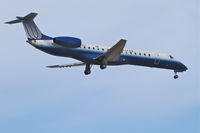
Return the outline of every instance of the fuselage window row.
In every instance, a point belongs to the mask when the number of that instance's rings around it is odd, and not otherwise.
[[[149,53],[143,53],[143,55],[140,51],[139,53],[135,52],[132,50],[123,50],[123,53],[134,55],[147,56],[151,57],[151,54]],[[85,46],[81,46],[83,47],[81,48],[94,50],[103,51],[107,51],[108,49],[96,47],[98,48],[95,47],[93,47],[87,46],[89,47]],[[172,58],[173,58],[173,57],[172,56]]]
[[[123,50],[123,53],[134,55],[138,55],[143,56],[141,55],[146,56],[152,57],[151,56],[151,54],[149,53],[143,53],[143,55],[140,51],[139,53],[135,52],[132,50]],[[101,51],[99,50],[103,51],[107,51],[109,49],[101,48],[101,50],[98,46],[97,48],[88,46],[89,47],[83,46],[82,47],[82,48],[87,49],[91,49]],[[173,58],[173,57],[172,56],[172,58]]]

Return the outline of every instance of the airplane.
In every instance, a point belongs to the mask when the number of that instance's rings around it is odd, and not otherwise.
[[[34,19],[38,14],[33,12],[23,17],[16,17],[17,19],[4,23],[7,24],[11,24],[22,23],[26,33],[27,37],[27,43],[40,50],[49,54],[56,56],[66,57],[73,58],[80,61],[80,62],[72,64],[46,66],[49,68],[59,68],[79,66],[85,66],[85,72],[84,70],[85,75],[89,75],[91,73],[91,69],[92,65],[99,65],[101,69],[105,69],[109,65],[136,65],[150,67],[155,68],[159,68],[173,70],[175,75],[174,74],[174,79],[177,79],[178,77],[177,73],[186,71],[188,68],[184,64],[177,60],[173,56],[166,54],[149,52],[145,52],[126,49],[124,49],[127,40],[123,39],[119,40],[115,45],[110,48],[101,46],[86,45],[82,44],[81,40],[78,38],[65,36],[51,37],[43,34],[39,29],[35,23]]]

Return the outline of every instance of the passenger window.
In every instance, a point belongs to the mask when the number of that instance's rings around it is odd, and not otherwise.
[[[93,47],[93,50],[95,50],[95,47]]]
[[[148,56],[151,56],[149,53]]]
[[[146,56],[145,52],[144,55],[145,56]]]
[[[138,54],[141,55],[141,53]]]

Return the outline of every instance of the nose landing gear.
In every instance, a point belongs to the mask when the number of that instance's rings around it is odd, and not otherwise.
[[[178,77],[177,73],[178,72],[174,71],[175,75],[174,74],[174,79],[177,79]]]
[[[178,77],[178,75],[174,75],[174,79],[177,79]]]

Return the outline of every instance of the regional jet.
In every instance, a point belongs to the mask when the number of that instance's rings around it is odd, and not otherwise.
[[[49,54],[57,56],[73,58],[80,61],[80,62],[72,64],[46,66],[49,68],[60,68],[78,66],[85,66],[85,72],[84,70],[85,75],[89,75],[91,73],[91,69],[92,65],[99,65],[101,69],[105,69],[108,65],[136,65],[149,67],[166,69],[173,70],[175,74],[174,79],[178,78],[177,72],[182,72],[187,70],[187,68],[184,64],[177,60],[173,56],[166,54],[156,53],[150,52],[146,52],[124,49],[127,40],[123,39],[119,40],[115,45],[110,48],[101,46],[86,45],[82,44],[81,40],[79,38],[63,36],[55,37],[51,37],[43,34],[34,22],[34,19],[37,15],[37,13],[31,13],[23,17],[16,17],[17,19],[4,23],[9,24],[22,23],[26,33],[27,37],[27,43],[40,50]]]

